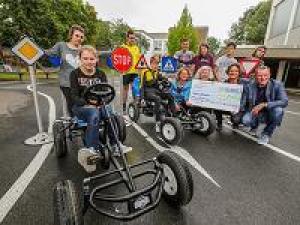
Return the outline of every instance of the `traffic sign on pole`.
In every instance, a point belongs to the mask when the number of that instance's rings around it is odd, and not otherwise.
[[[29,38],[25,37],[18,43],[12,48],[12,51],[23,60],[28,64],[30,77],[31,81],[31,88],[33,95],[34,102],[37,120],[38,129],[39,133],[34,136],[25,140],[25,144],[32,145],[39,145],[47,143],[49,143],[50,139],[47,133],[43,132],[42,122],[41,119],[38,101],[37,97],[36,82],[35,72],[33,64],[44,54],[43,50],[37,45]]]
[[[29,65],[31,65],[37,61],[44,53],[42,49],[37,46],[29,37],[26,37],[24,38],[12,48],[12,51]]]
[[[121,73],[125,73],[126,72],[131,68],[132,64],[132,56],[128,49],[120,47],[121,48],[116,48],[111,54],[112,66],[113,64],[114,69]]]

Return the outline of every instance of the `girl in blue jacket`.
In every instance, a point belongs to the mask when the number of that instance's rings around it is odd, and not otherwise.
[[[188,69],[187,68],[183,68],[179,70],[176,80],[173,82],[172,83],[171,89],[171,93],[174,98],[176,106],[176,110],[179,111],[181,107],[186,107],[191,106],[191,103],[189,101],[190,92],[192,84],[192,82],[190,79],[190,73]]]

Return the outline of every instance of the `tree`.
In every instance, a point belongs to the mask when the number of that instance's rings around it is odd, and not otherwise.
[[[83,2],[83,0],[44,0],[0,0],[0,45],[11,47],[23,36],[27,35],[33,38],[41,47],[46,48],[50,47],[56,42],[66,40],[69,27],[73,24],[80,24],[85,28],[87,35],[87,43],[95,44],[96,22],[97,22],[96,13],[94,7],[88,4]]]
[[[219,52],[221,43],[221,41],[216,38],[211,36],[212,37],[208,37],[207,39],[207,43],[209,46],[211,54],[212,52],[215,55]]]
[[[96,28],[96,48],[102,50],[108,50],[112,49],[113,45],[112,47],[111,35],[112,36],[111,32],[110,23],[105,21],[99,20],[98,20]]]
[[[194,27],[193,27],[191,14],[190,14],[188,9],[186,5],[183,10],[180,18],[176,26],[170,28],[168,36],[168,50],[170,55],[172,55],[177,51],[180,49],[180,39],[185,38],[189,39],[190,43],[190,49],[195,52],[197,51],[198,43],[196,31]]]
[[[250,8],[246,10],[241,18],[239,18],[239,21],[231,25],[231,29],[229,34],[229,38],[234,41],[238,44],[263,44],[269,18],[271,7],[271,0],[269,0],[260,2],[257,6]]]

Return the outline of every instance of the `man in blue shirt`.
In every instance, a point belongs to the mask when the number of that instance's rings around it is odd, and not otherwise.
[[[284,109],[288,104],[288,98],[285,90],[282,83],[276,80],[270,79],[270,68],[266,66],[260,66],[256,71],[256,76],[255,80],[249,82],[249,83],[245,89],[247,98],[246,103],[246,108],[244,116],[243,114],[242,122],[245,126],[250,127],[255,130],[261,122],[267,124],[262,133],[259,137],[258,142],[260,144],[267,144],[271,137],[277,126],[280,126],[283,118],[284,113]]]

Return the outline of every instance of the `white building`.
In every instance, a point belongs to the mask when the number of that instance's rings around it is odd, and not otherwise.
[[[148,58],[154,54],[158,54],[163,55],[167,54],[168,51],[167,46],[168,37],[168,33],[147,33],[146,31],[142,30],[136,30],[135,32],[139,34],[145,38],[149,43],[150,45],[148,50],[146,51],[144,51],[145,56]]]
[[[265,38],[265,44],[269,46],[275,46],[282,45],[292,47],[300,47],[300,0],[273,0],[268,26]]]

